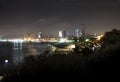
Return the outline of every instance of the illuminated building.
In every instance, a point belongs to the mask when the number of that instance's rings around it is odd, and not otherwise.
[[[67,33],[64,29],[63,33],[63,37],[66,38],[67,37]]]
[[[27,34],[25,34],[24,37],[24,41],[27,41],[30,42],[28,41],[33,42],[37,39],[36,38],[35,34],[31,33]]]
[[[63,36],[63,32],[61,31],[59,31],[59,37],[62,38]]]
[[[82,26],[82,36],[86,35],[86,34],[85,30],[86,28],[85,24],[82,24],[81,28]]]
[[[75,37],[80,37],[82,34],[79,29],[76,29],[75,32]]]
[[[40,32],[37,34],[37,38],[42,38],[42,32]]]

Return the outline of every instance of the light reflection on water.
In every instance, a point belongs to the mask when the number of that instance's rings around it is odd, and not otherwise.
[[[13,43],[13,52],[12,57],[13,55],[12,59],[13,57],[13,63],[16,64],[23,61],[24,57],[23,52],[23,43]]]
[[[13,64],[17,64],[23,61],[24,57],[30,56],[30,55],[34,56],[42,54],[44,51],[49,50],[49,46],[48,48],[47,44],[40,45],[42,44],[38,43],[7,43],[9,44],[6,43],[2,44],[4,43],[0,43],[0,49],[1,55],[0,53],[0,58],[5,60],[6,58],[10,60],[10,62],[11,60]],[[3,46],[5,47],[2,47]]]

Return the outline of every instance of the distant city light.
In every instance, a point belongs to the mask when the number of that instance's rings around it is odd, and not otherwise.
[[[37,34],[39,39],[40,38],[42,37],[42,32],[40,32]]]
[[[7,39],[0,39],[1,42],[7,42]]]
[[[86,39],[85,42],[88,42],[89,40],[90,39]]]
[[[62,43],[66,42],[66,38],[60,38],[60,41],[58,42]]]
[[[102,34],[96,37],[98,39],[96,40],[101,40],[101,38],[105,35]]]
[[[61,31],[59,31],[59,37],[63,37],[63,32]]]
[[[75,47],[74,43],[73,45],[70,45],[69,48],[75,48]]]

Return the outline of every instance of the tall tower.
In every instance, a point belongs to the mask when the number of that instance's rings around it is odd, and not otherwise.
[[[84,36],[86,33],[85,28],[86,30],[86,28],[85,24],[83,24],[81,25],[82,29],[82,35]]]
[[[63,36],[63,32],[61,31],[59,31],[59,37],[62,38]]]
[[[78,37],[79,37],[79,29],[76,29],[75,32],[75,36]]]
[[[64,38],[67,37],[67,33],[65,29],[63,32],[63,36]]]
[[[38,39],[42,38],[42,32],[40,32],[37,34],[37,38],[40,38]]]

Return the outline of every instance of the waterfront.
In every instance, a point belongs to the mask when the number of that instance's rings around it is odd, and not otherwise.
[[[15,43],[5,42],[1,42],[0,45],[0,65],[3,66],[4,65],[6,60],[8,60],[9,65],[10,64],[14,64],[14,65],[22,62],[25,57],[30,56],[36,56],[41,54],[44,53],[44,52],[49,50],[49,48],[48,44],[44,43],[43,44],[39,43]]]
[[[49,50],[52,44],[51,42],[48,46],[48,43],[30,43],[32,42],[26,43],[21,43],[1,42],[0,45],[0,52],[1,65],[7,69],[8,70],[3,69],[2,71],[0,70],[0,77],[2,79],[6,82],[14,81],[18,82],[19,81],[24,81],[24,79],[30,80],[37,81],[37,79],[42,80],[50,78],[54,79],[53,77],[60,79],[62,78],[69,79],[73,78],[74,80],[78,78],[80,81],[81,79],[86,80],[84,79],[91,80],[104,79],[104,78],[108,79],[113,78],[113,79],[118,79],[117,77],[119,73],[119,61],[120,45],[119,31],[115,30],[114,30],[110,32],[106,32],[105,36],[103,37],[102,42],[105,44],[101,44],[101,46],[97,51],[93,52],[88,51],[92,48],[87,47],[88,45],[84,46],[87,48],[83,48],[82,52],[78,50],[81,50],[81,42],[77,42],[74,51],[67,55],[65,54],[60,54],[62,53],[57,54],[55,53],[50,56],[39,56],[42,54],[42,55],[46,55],[46,53],[42,53],[44,54],[41,53],[44,52],[48,49]],[[53,43],[53,45],[59,48],[67,46],[65,42],[63,46],[63,43]],[[11,65],[10,64],[10,63],[14,64],[18,64],[14,66]],[[0,66],[0,69],[3,68]],[[110,43],[113,42],[113,44]],[[109,38],[104,38],[107,37]],[[21,62],[20,64],[18,63]],[[114,35],[114,39],[113,37]]]

